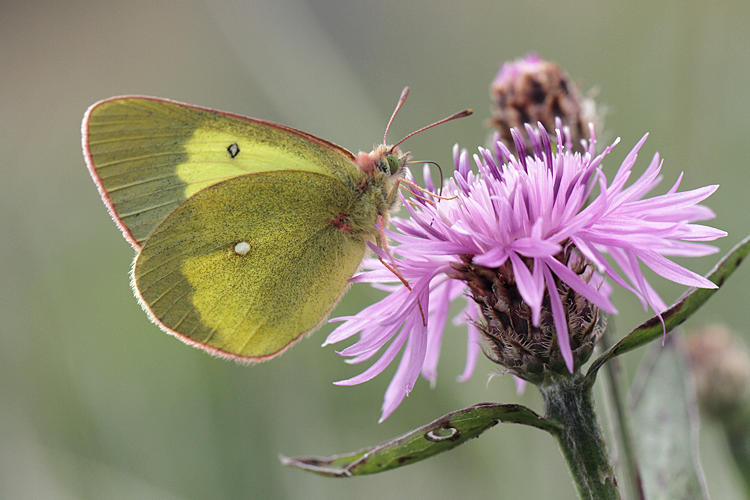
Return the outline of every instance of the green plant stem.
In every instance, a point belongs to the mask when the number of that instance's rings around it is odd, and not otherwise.
[[[593,406],[592,395],[592,387],[583,376],[577,374],[573,376],[561,376],[546,381],[539,385],[545,404],[546,417],[559,423],[563,427],[556,434],[560,448],[567,462],[581,499],[590,500],[607,500],[620,498],[614,471],[610,463]]]
[[[627,489],[634,498],[645,500],[645,496],[631,430],[628,412],[621,390],[619,373],[621,369],[618,358],[613,358],[606,364],[604,369],[607,382],[607,388],[604,397],[609,404],[612,411],[612,423],[619,442],[622,455],[623,469],[627,483]],[[612,333],[607,329],[600,341],[602,349],[607,350],[610,346],[609,338]]]

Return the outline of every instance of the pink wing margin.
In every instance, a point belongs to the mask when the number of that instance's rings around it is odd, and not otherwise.
[[[113,204],[96,170],[96,166],[92,157],[89,145],[89,139],[88,124],[92,113],[99,105],[118,100],[133,99],[143,99],[173,104],[197,110],[215,113],[232,118],[269,126],[304,138],[330,150],[341,154],[354,163],[355,157],[350,151],[334,143],[294,128],[268,121],[237,114],[185,103],[169,99],[142,95],[120,95],[98,101],[90,106],[85,112],[81,126],[82,148],[84,159],[88,170],[111,217],[125,238],[136,251],[140,250],[140,246],[130,231],[117,214]]]
[[[326,322],[328,318],[350,286],[350,283],[342,290],[339,296],[322,318],[320,322],[310,329],[301,333],[292,341],[276,352],[263,356],[254,357],[237,355],[200,342],[184,335],[177,331],[170,328],[159,320],[153,312],[148,304],[143,298],[136,285],[135,278],[135,258],[131,270],[131,287],[136,298],[139,304],[151,322],[157,326],[163,331],[169,335],[192,347],[202,350],[213,356],[223,359],[231,360],[239,364],[252,364],[266,361],[281,355],[304,338],[321,327]]]

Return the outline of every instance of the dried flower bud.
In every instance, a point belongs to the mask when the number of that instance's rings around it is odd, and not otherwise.
[[[564,128],[568,126],[574,150],[580,148],[580,140],[589,136],[588,126],[591,122],[598,130],[598,121],[593,98],[582,98],[577,87],[560,66],[553,62],[545,61],[535,54],[529,54],[525,58],[503,64],[491,85],[491,126],[498,131],[502,140],[511,148],[513,143],[510,133],[511,128],[522,128],[527,123],[534,125],[540,121],[548,131],[555,131],[557,117]]]
[[[531,308],[524,302],[518,289],[512,266],[508,261],[496,270],[473,264],[470,256],[465,256],[462,264],[453,264],[453,277],[465,281],[468,285],[472,298],[479,306],[484,321],[477,325],[491,348],[485,353],[493,361],[507,368],[515,375],[533,383],[541,383],[549,371],[561,374],[570,374],[559,346],[548,295],[543,301],[539,326],[533,325]],[[555,279],[556,289],[560,296],[567,321],[570,345],[575,366],[579,367],[587,361],[606,326],[606,315],[595,306],[560,280]],[[571,246],[561,258],[568,268],[585,282],[594,285],[593,280],[600,279],[594,272],[593,266],[582,258],[576,249]]]
[[[701,407],[710,414],[723,418],[747,404],[747,400],[750,396],[750,355],[732,336],[729,330],[721,325],[712,325],[694,332],[690,335],[686,347],[695,379],[698,398]]]

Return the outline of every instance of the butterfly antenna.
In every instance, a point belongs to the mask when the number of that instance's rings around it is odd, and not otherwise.
[[[398,101],[394,110],[389,120],[385,129],[384,136],[383,144],[387,144],[387,136],[391,125],[395,117],[405,102],[410,90],[407,85],[402,91]]]
[[[409,134],[395,144],[391,146],[391,150],[413,136],[438,125],[460,118],[469,116],[473,114],[473,110],[469,109],[466,109],[433,123],[423,127]]]

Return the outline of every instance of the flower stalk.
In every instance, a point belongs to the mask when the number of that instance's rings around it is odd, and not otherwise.
[[[561,451],[567,462],[581,499],[592,500],[620,499],[614,470],[609,459],[592,401],[592,387],[581,374],[577,373],[572,376],[552,376],[546,381],[538,386],[544,401],[546,418],[558,422],[562,428],[556,435]]]
[[[607,383],[604,393],[605,401],[609,406],[611,417],[610,421],[615,430],[616,438],[615,448],[621,453],[622,472],[625,477],[624,491],[633,497],[642,500],[646,499],[639,468],[639,464],[630,423],[630,416],[620,384],[620,364],[618,359],[612,359],[604,368]],[[610,345],[609,339],[613,332],[609,329],[601,336],[600,345],[603,350],[607,350]]]

